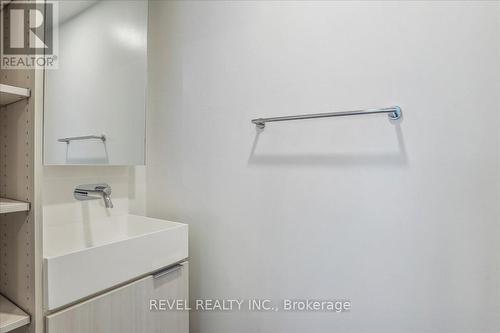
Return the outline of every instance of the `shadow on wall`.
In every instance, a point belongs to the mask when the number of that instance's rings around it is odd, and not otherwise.
[[[398,151],[393,153],[366,153],[362,154],[358,153],[312,154],[256,154],[255,152],[259,142],[259,138],[264,129],[260,129],[256,127],[256,133],[248,160],[248,164],[261,165],[293,165],[322,166],[326,165],[341,166],[371,165],[388,166],[399,166],[408,164],[408,158],[401,126],[402,118],[396,121],[393,121],[398,148]]]
[[[102,164],[104,165],[109,164],[109,155],[107,146],[105,141],[99,141],[93,142],[80,142],[66,143],[66,159],[65,157],[66,164],[89,165],[98,165]]]

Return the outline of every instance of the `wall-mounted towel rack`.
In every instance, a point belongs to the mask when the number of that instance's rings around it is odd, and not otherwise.
[[[261,118],[253,119],[252,123],[256,125],[257,128],[261,129],[265,128],[265,124],[269,122],[288,121],[293,120],[312,119],[317,118],[338,117],[345,116],[362,115],[371,114],[386,113],[391,120],[396,120],[400,118],[402,114],[402,109],[398,106],[394,106],[392,107],[382,108],[350,111],[325,113],[309,114],[289,116],[274,117],[266,118]]]
[[[63,138],[56,140],[59,142],[63,142],[68,144],[72,141],[84,140],[95,139],[101,140],[104,143],[106,141],[106,137],[103,133],[103,135],[91,135],[85,136],[71,137]]]

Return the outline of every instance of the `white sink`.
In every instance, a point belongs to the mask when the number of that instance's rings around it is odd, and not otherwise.
[[[55,309],[162,268],[188,258],[188,226],[184,224],[133,215],[119,215],[82,223],[73,223],[62,225],[46,227],[44,231],[44,294],[45,309],[50,310]]]

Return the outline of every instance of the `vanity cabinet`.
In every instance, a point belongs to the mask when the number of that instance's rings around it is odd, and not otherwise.
[[[138,333],[189,333],[189,316],[188,311],[175,310],[159,311],[150,309],[150,300],[188,300],[188,263],[184,262],[156,274],[147,276],[134,282],[68,308],[47,316],[46,321],[46,333]]]

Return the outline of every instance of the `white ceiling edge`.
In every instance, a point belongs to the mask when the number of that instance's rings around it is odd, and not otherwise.
[[[100,0],[64,0],[59,2],[59,24],[61,24],[75,16],[83,12],[98,2]]]

